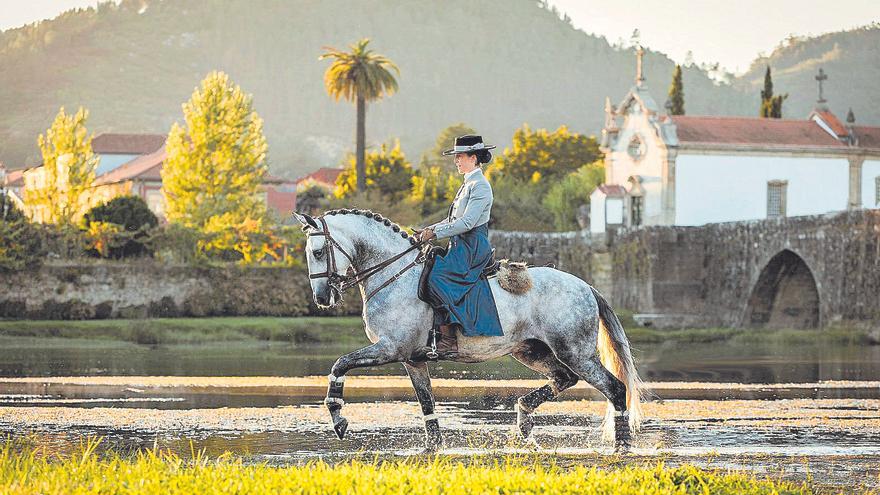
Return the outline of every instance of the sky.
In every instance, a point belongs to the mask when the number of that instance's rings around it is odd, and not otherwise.
[[[684,62],[688,51],[692,51],[695,62],[719,63],[725,68],[735,73],[745,72],[760,52],[768,56],[779,43],[790,35],[816,35],[866,25],[880,20],[880,0],[840,0],[833,2],[814,0],[573,0],[549,0],[549,3],[570,16],[573,26],[588,33],[605,36],[612,45],[621,39],[628,44],[634,29],[639,29],[641,45],[653,50],[663,52],[679,63]]]
[[[633,30],[639,28],[642,46],[665,53],[678,62],[684,62],[688,51],[693,51],[694,62],[719,62],[721,66],[735,73],[744,72],[760,52],[769,55],[775,46],[790,35],[815,35],[864,25],[880,20],[880,0],[839,0],[835,2],[811,0],[549,0],[550,4],[569,15],[575,27],[589,33],[604,36],[613,44],[620,40],[629,43]],[[20,26],[42,19],[51,18],[68,9],[98,4],[97,0],[0,0],[0,30]]]

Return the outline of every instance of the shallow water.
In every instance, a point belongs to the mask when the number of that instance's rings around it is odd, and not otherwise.
[[[513,402],[524,390],[514,380],[540,377],[509,358],[478,364],[439,363],[432,366],[432,377],[490,380],[494,387],[455,385],[437,393],[441,423],[447,437],[442,454],[452,456],[526,454],[546,454],[557,463],[597,465],[664,462],[671,467],[685,462],[711,468],[738,469],[796,480],[809,480],[818,486],[880,488],[880,386],[852,383],[819,384],[827,380],[880,381],[880,346],[722,343],[702,344],[669,343],[636,346],[635,356],[642,378],[668,386],[658,395],[666,401],[647,404],[654,409],[629,456],[615,462],[599,439],[600,402],[546,403],[536,417],[535,442],[522,442],[515,433]],[[353,377],[347,390],[346,413],[352,421],[347,439],[335,439],[320,401],[327,388],[323,378],[310,386],[265,385],[239,388],[209,385],[143,387],[130,383],[92,385],[12,381],[0,382],[0,434],[24,438],[58,452],[72,451],[88,436],[104,436],[104,447],[127,452],[157,447],[170,449],[185,457],[194,449],[216,456],[228,450],[250,461],[287,464],[319,459],[331,460],[419,455],[423,444],[420,414],[409,385],[360,391]],[[338,356],[354,349],[340,346],[297,346],[281,343],[236,342],[202,345],[145,346],[119,342],[1,337],[0,342],[0,377],[104,376],[289,377],[325,375]],[[399,365],[357,370],[352,375],[404,375]],[[564,398],[595,398],[595,392],[580,384]]]
[[[149,375],[193,376],[306,376],[327,374],[334,361],[354,348],[335,346],[298,346],[282,343],[234,342],[200,345],[147,346],[118,342],[97,342],[88,340],[16,338],[0,337],[0,377],[42,376]],[[635,356],[642,378],[652,381],[690,381],[756,383],[798,383],[828,380],[880,380],[880,346],[829,344],[813,345],[778,343],[747,344],[721,343],[698,344],[669,342],[661,344],[636,345]],[[536,377],[535,373],[508,357],[479,364],[440,363],[433,367],[432,376],[448,378],[507,379]],[[398,365],[353,370],[352,375],[403,375],[402,367]]]
[[[554,403],[549,412],[537,415],[533,441],[521,441],[515,431],[515,414],[509,407],[477,408],[466,402],[443,403],[437,408],[446,439],[441,454],[451,456],[530,454],[547,454],[558,464],[616,465],[664,462],[671,467],[686,462],[709,468],[746,469],[758,474],[805,481],[826,487],[880,487],[880,447],[876,401],[823,401],[823,410],[810,412],[812,402],[756,401],[751,407],[767,416],[761,419],[749,413],[733,421],[726,420],[737,405],[714,404],[719,408],[692,414],[693,402],[655,406],[664,412],[648,419],[629,454],[621,458],[609,457],[610,448],[599,441],[599,415],[583,411],[578,403]],[[359,457],[365,459],[419,456],[424,443],[416,404],[409,401],[345,406],[351,425],[345,440],[337,440],[328,424],[325,411],[319,405],[269,409],[225,410],[218,414],[204,411],[150,413],[145,410],[122,422],[110,418],[114,409],[101,410],[101,417],[58,409],[50,414],[23,408],[21,421],[11,421],[7,410],[0,424],[0,432],[25,438],[54,452],[71,452],[87,437],[103,436],[105,448],[126,452],[157,447],[188,457],[192,451],[204,450],[211,457],[230,451],[250,461],[284,465],[322,459],[333,462]],[[819,424],[811,423],[813,418],[822,418]],[[588,408],[600,412],[602,406]]]

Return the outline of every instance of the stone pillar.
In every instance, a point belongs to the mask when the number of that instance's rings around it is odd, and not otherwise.
[[[613,300],[614,286],[612,255],[606,246],[601,246],[600,250],[593,251],[590,258],[591,276],[589,283],[605,296],[611,304],[616,304]]]
[[[671,149],[667,147],[662,168],[661,177],[662,184],[661,195],[661,216],[663,225],[675,225],[675,169],[677,154],[677,149]]]
[[[861,193],[862,191],[862,167],[864,160],[864,156],[851,156],[848,158],[849,162],[849,198],[847,208],[849,210],[857,209],[861,207],[862,203]]]

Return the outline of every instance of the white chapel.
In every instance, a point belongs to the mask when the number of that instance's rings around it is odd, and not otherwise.
[[[880,208],[880,127],[857,126],[851,109],[844,125],[828,108],[822,94],[822,83],[828,77],[819,69],[819,97],[815,110],[804,120],[739,117],[670,115],[660,109],[649,93],[641,69],[642,50],[638,49],[636,83],[617,107],[606,98],[606,117],[601,142],[605,158],[605,182],[591,193],[590,230],[597,233],[619,226],[658,225],[694,226],[709,223],[819,214],[857,208]]]

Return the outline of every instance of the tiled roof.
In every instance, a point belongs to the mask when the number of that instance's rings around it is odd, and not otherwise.
[[[289,215],[294,210],[297,196],[296,191],[281,191],[273,187],[266,187],[267,203],[268,207],[284,215]]]
[[[842,137],[848,135],[848,131],[841,121],[829,110],[814,110],[810,117],[817,116],[839,137]]]
[[[598,186],[599,190],[607,196],[625,196],[626,192],[625,188],[623,186],[617,185],[602,184]]]
[[[287,179],[267,173],[266,174],[263,180],[263,183],[270,184],[282,184],[289,183],[291,182]]]
[[[853,131],[858,142],[858,147],[861,148],[880,150],[880,127],[866,126],[854,126]]]
[[[7,185],[12,187],[23,186],[23,175],[24,169],[19,169],[7,172]]]
[[[166,135],[150,134],[134,134],[104,133],[95,137],[92,141],[92,148],[93,152],[101,154],[139,154],[143,155],[152,153],[163,147],[166,139]]]
[[[345,169],[339,168],[335,168],[323,167],[311,173],[296,180],[297,184],[308,180],[312,180],[316,182],[334,185],[338,177]]]
[[[96,179],[96,185],[108,184],[121,182],[135,178],[139,178],[149,180],[161,180],[160,170],[163,163],[167,156],[163,147],[157,151],[138,157],[102,175]]]
[[[676,126],[679,143],[685,144],[717,144],[740,145],[757,145],[769,147],[793,147],[844,148],[848,146],[844,143],[840,142],[811,120],[792,120],[763,118],[697,116],[668,116]]]
[[[134,179],[161,181],[161,170],[167,156],[164,147],[152,153],[138,157],[120,166],[115,169],[100,176],[96,180],[96,185],[116,183]],[[267,184],[280,185],[291,182],[283,178],[266,173],[263,183]]]

